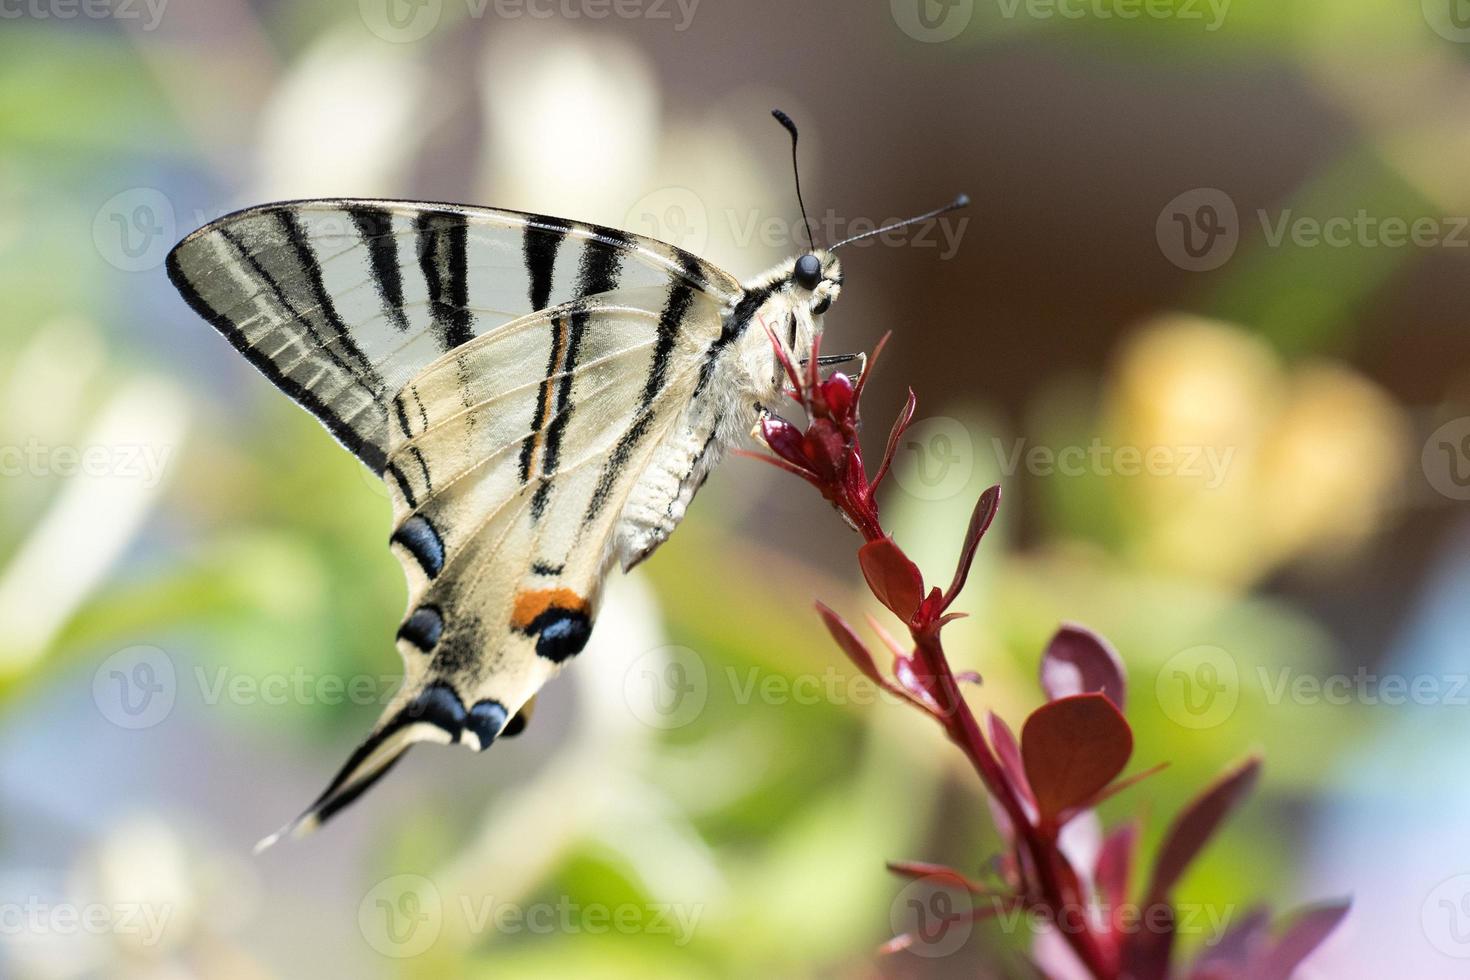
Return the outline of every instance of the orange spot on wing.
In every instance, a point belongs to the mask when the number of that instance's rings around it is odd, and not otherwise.
[[[516,594],[511,623],[514,628],[524,630],[549,608],[556,608],[585,613],[587,609],[587,601],[569,588],[555,588],[554,589],[526,590]]]

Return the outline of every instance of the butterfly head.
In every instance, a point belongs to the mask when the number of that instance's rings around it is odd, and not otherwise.
[[[840,293],[842,280],[840,260],[828,250],[819,248],[793,259],[787,277],[799,301],[804,301],[808,311],[814,317],[823,315]]]

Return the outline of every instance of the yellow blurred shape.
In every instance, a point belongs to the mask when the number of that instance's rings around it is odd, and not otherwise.
[[[1169,461],[1170,472],[1145,472],[1119,485],[1135,531],[1133,556],[1146,565],[1242,588],[1294,559],[1344,554],[1365,539],[1393,501],[1407,455],[1408,427],[1398,407],[1374,385],[1345,365],[1317,361],[1290,368],[1263,341],[1230,324],[1187,316],[1169,316],[1146,323],[1124,346],[1103,407],[1104,430],[1115,447],[1128,446]]]

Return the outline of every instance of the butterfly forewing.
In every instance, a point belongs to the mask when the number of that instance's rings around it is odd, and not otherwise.
[[[168,257],[169,275],[191,306],[284,391],[318,417],[362,461],[380,473],[386,461],[389,399],[432,361],[465,342],[529,313],[616,288],[662,287],[679,278],[723,302],[739,294],[739,286],[728,275],[688,253],[652,240],[607,228],[519,212],[457,206],[384,201],[321,200],[272,204],[229,215],[189,235]]]

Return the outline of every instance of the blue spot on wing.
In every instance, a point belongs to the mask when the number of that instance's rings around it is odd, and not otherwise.
[[[444,568],[445,552],[442,539],[437,530],[425,516],[417,514],[410,517],[392,536],[391,542],[399,544],[412,555],[428,577],[433,578]]]

